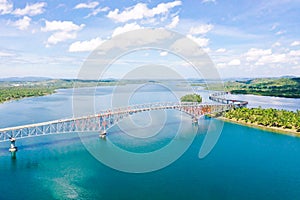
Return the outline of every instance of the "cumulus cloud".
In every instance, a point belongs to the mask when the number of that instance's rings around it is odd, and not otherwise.
[[[174,28],[178,25],[179,21],[179,16],[174,16],[176,17],[173,17],[171,22],[169,25],[165,26],[170,29]]]
[[[238,59],[234,59],[232,60],[227,64],[230,66],[237,66],[241,64],[241,61]]]
[[[45,8],[47,4],[44,2],[37,2],[39,3],[31,4],[26,4],[25,8],[22,9],[18,8],[13,11],[13,14],[17,15],[22,16],[26,15],[33,16],[41,14],[45,11],[44,6]]]
[[[75,24],[71,21],[46,21],[45,24],[45,26],[41,28],[41,31],[46,32],[55,32],[48,38],[47,43],[47,45],[56,44],[60,42],[62,42],[69,39],[75,39],[77,35],[77,31],[81,30],[85,25],[83,24],[79,25]]]
[[[122,33],[131,31],[136,30],[143,28],[144,27],[142,27],[135,22],[134,23],[130,23],[126,24],[123,26],[118,27],[115,29],[114,30],[112,34],[112,38],[113,37],[117,35]]]
[[[94,2],[84,3],[80,3],[75,6],[74,9],[92,9],[98,6],[99,4],[99,2],[93,1]]]
[[[189,35],[186,36],[191,39],[199,45],[199,46],[204,47],[208,46],[209,42],[209,39],[208,38],[200,37],[196,37],[189,34]]]
[[[226,49],[224,48],[220,48],[215,51],[218,53],[222,53],[226,52]]]
[[[84,26],[84,24],[78,25],[75,24],[71,21],[47,21],[46,19],[45,24],[45,26],[41,28],[41,31],[45,32],[54,31],[63,31],[67,32],[72,31],[77,31],[81,30]]]
[[[0,15],[8,14],[12,12],[13,8],[13,3],[11,1],[7,0],[0,0]]]
[[[263,65],[275,63],[285,63],[287,60],[286,54],[273,54],[269,55],[265,55],[260,58],[255,64],[256,65]]]
[[[132,20],[140,20],[144,18],[149,18],[162,14],[166,14],[173,8],[181,5],[183,3],[180,1],[176,0],[176,1],[158,4],[157,6],[152,8],[148,8],[147,4],[143,3],[137,3],[135,6],[127,8],[123,11],[122,12],[118,9],[113,10],[108,13],[107,17],[117,22],[126,22]]]
[[[207,33],[212,30],[213,26],[214,25],[208,24],[203,24],[195,27],[191,27],[189,33],[189,34],[194,35],[200,35],[200,34],[202,35]]]
[[[290,46],[299,46],[300,45],[300,41],[295,41],[291,43]]]
[[[259,57],[267,55],[271,55],[272,54],[272,50],[270,49],[264,49],[250,48],[252,49],[248,50],[249,51],[245,53],[244,56],[245,56],[247,61],[254,61],[258,59]]]
[[[21,30],[25,30],[30,26],[31,18],[30,18],[26,16],[22,17],[24,18],[18,20],[12,23],[14,24],[11,24]]]
[[[300,50],[293,50],[289,52],[289,55],[298,57],[299,56],[300,58]]]
[[[98,37],[87,41],[78,41],[71,44],[69,48],[69,52],[86,52],[93,51],[95,49],[105,41]]]
[[[77,35],[75,32],[55,32],[57,33],[54,33],[48,38],[47,42],[48,46],[50,44],[56,44],[60,42],[62,42],[69,39],[75,39]]]

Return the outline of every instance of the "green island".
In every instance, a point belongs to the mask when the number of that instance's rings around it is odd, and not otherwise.
[[[28,97],[32,97],[43,96],[55,93],[57,89],[66,89],[76,87],[86,87],[105,86],[109,86],[116,85],[116,81],[106,80],[108,81],[80,80],[67,80],[54,79],[56,80],[49,79],[51,80],[37,81],[6,81],[0,82],[0,104],[8,101],[17,100]]]
[[[291,98],[300,98],[300,78],[277,78],[279,79],[271,78],[264,78],[262,79],[256,79],[241,81],[230,81],[225,83],[225,90],[226,90],[234,94],[250,94],[268,96],[282,97]]]
[[[202,101],[202,97],[200,95],[196,94],[189,94],[185,95],[180,98],[181,102],[194,102],[201,103]]]
[[[258,107],[260,108],[238,108],[230,110],[226,112],[222,115],[221,119],[227,121],[235,122],[239,124],[248,125],[264,129],[286,134],[300,136],[300,112],[298,109],[296,112],[284,110],[280,110],[269,108],[265,109]]]
[[[294,78],[286,77],[282,78],[259,78],[249,79],[233,80],[225,81],[223,85],[219,83],[215,82],[209,83],[208,82],[209,86],[203,83],[191,83],[191,86],[200,86],[205,89],[216,90],[224,90],[233,94],[249,94],[265,96],[283,97],[288,98],[300,98],[300,77],[292,77]]]

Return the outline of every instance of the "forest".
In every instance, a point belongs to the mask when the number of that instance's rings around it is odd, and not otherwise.
[[[61,79],[63,80],[57,79],[41,81],[18,81],[4,82],[0,82],[0,103],[8,101],[21,99],[27,97],[43,96],[54,93],[58,89],[64,89],[76,87],[84,87],[109,86],[117,84],[113,81],[103,81],[75,80]],[[121,84],[123,83],[118,83]]]
[[[188,94],[186,95],[181,97],[181,102],[194,102],[201,103],[202,101],[202,97],[200,95],[196,94]]]
[[[241,81],[231,81],[227,82],[224,84],[225,88],[225,90],[230,92],[234,94],[250,94],[268,96],[282,97],[291,98],[300,98],[300,78],[262,78],[258,79],[253,79]]]
[[[237,121],[238,121],[269,127],[275,127],[287,129],[294,129],[298,132],[300,132],[300,112],[298,109],[296,112],[284,110],[279,110],[271,108],[264,109],[260,107],[258,108],[239,108],[233,109],[225,113],[223,117]]]

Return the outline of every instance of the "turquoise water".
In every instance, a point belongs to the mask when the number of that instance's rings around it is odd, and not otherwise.
[[[166,168],[153,172],[141,174],[124,173],[110,168],[95,159],[86,149],[76,133],[60,135],[55,135],[24,139],[16,141],[19,148],[16,159],[11,159],[8,149],[9,143],[0,143],[0,199],[155,199],[292,199],[300,199],[300,157],[300,139],[229,123],[225,123],[222,133],[214,149],[203,159],[198,158],[199,150],[204,138],[208,123],[211,119],[201,119],[197,135],[189,149],[177,160]],[[71,116],[70,95],[70,90],[62,90],[58,93],[47,97],[32,98],[0,105],[1,128],[10,125],[42,121]],[[117,143],[125,149],[138,152],[142,152],[146,150],[152,151],[160,148],[169,142],[176,133],[171,131],[178,128],[180,112],[176,111],[168,111],[168,117],[166,128],[159,134],[150,140],[138,140],[124,135],[118,127],[110,128],[107,140]],[[97,133],[88,133],[82,138],[94,148],[98,148],[106,142],[99,139]],[[188,136],[195,128],[191,123],[190,117],[183,115],[184,134]],[[99,96],[103,97],[104,102],[112,90],[106,87]],[[148,95],[157,97],[156,91],[151,91]],[[186,138],[182,137],[180,141],[185,142]],[[23,108],[19,112],[17,108]],[[62,106],[64,110],[60,111]],[[146,117],[142,115],[137,117]]]

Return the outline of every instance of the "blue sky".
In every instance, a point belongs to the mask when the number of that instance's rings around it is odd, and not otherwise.
[[[199,44],[207,53],[215,64],[221,76],[225,78],[232,77],[258,77],[292,75],[300,76],[300,0],[247,0],[196,0],[176,1],[168,0],[164,1],[150,0],[142,1],[114,0],[110,1],[106,0],[95,1],[89,0],[60,1],[56,0],[46,1],[22,1],[0,0],[0,77],[25,76],[37,76],[71,78],[76,77],[86,57],[100,44],[116,35],[127,31],[149,27],[154,28],[165,27],[187,36]],[[167,59],[166,53],[162,52],[155,55],[162,60]],[[109,76],[114,77],[113,70]]]

